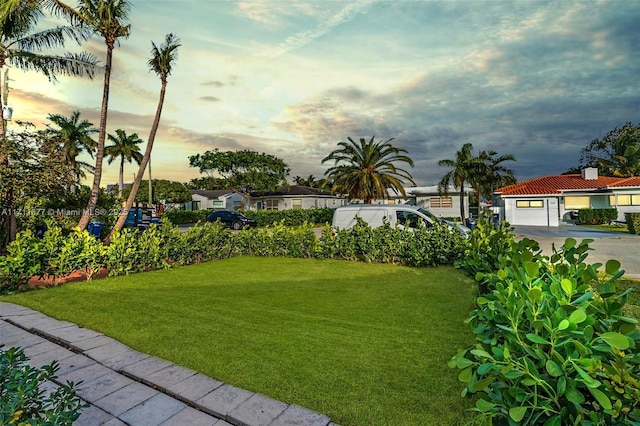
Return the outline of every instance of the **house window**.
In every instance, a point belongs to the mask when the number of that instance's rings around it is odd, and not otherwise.
[[[431,197],[430,200],[430,208],[452,208],[452,197]]]
[[[516,207],[519,208],[543,208],[544,206],[544,201],[542,200],[517,200],[516,203]]]
[[[302,209],[302,199],[292,199],[292,209]]]
[[[610,206],[632,206],[640,205],[640,194],[620,194],[616,195],[610,195]],[[617,196],[617,201],[615,200]]]
[[[213,200],[212,204],[214,209],[217,208],[224,208],[224,201],[220,200]]]
[[[278,210],[278,206],[279,200],[265,200],[265,209],[268,210]]]
[[[565,210],[571,210],[586,209],[590,208],[590,196],[573,196],[571,197],[565,197]]]
[[[234,209],[235,210],[239,210],[242,205],[242,201],[234,201],[233,205]]]

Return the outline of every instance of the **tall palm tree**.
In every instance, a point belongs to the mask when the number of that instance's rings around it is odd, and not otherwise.
[[[403,169],[397,167],[395,163],[405,163],[413,167],[413,161],[406,154],[407,150],[390,145],[393,138],[383,141],[375,141],[375,136],[368,141],[361,137],[358,144],[349,136],[346,142],[339,142],[340,149],[335,150],[322,160],[322,164],[331,160],[335,164],[325,172],[327,179],[333,181],[331,190],[339,193],[348,194],[350,198],[363,199],[366,204],[370,204],[373,199],[380,198],[384,199],[388,198],[387,188],[391,188],[406,197],[403,185],[403,179],[415,185],[410,173]]]
[[[466,143],[455,155],[455,159],[446,159],[438,161],[438,165],[453,168],[443,176],[438,185],[438,189],[440,193],[447,195],[449,186],[453,186],[460,189],[460,216],[463,222],[466,219],[464,201],[464,193],[465,183],[473,184],[480,160],[474,157],[472,151],[474,146],[470,143]]]
[[[93,159],[93,153],[96,147],[96,142],[92,139],[91,135],[97,133],[98,129],[92,126],[93,124],[86,120],[80,121],[80,111],[74,111],[70,117],[66,117],[59,114],[49,114],[47,118],[58,127],[57,129],[49,127],[49,132],[64,154],[65,163],[70,169],[71,192],[74,192],[75,186],[79,181],[80,177],[85,177],[85,170],[92,171],[92,166],[86,162],[78,161],[77,158],[81,153],[86,151]]]
[[[3,0],[0,4],[0,104],[6,105],[8,100],[8,66],[12,66],[25,71],[35,70],[42,73],[52,81],[56,80],[56,75],[87,76],[93,78],[97,65],[97,60],[94,56],[87,53],[55,55],[43,53],[45,48],[58,48],[63,47],[67,37],[71,37],[79,43],[88,38],[88,33],[81,29],[69,26],[64,26],[44,30],[36,31],[36,26],[39,19],[44,16],[42,11],[43,7],[52,5],[48,0]],[[17,231],[16,219],[13,213],[15,202],[12,189],[10,187],[6,193],[1,194],[3,206],[11,213],[2,218],[3,228],[8,223],[7,241],[14,241]],[[0,117],[0,143],[4,143],[4,139],[6,135],[6,124],[4,117]],[[0,159],[0,164],[7,164],[8,158],[3,155]]]
[[[89,29],[103,38],[106,46],[106,56],[103,91],[96,156],[94,177],[89,201],[78,224],[81,230],[86,228],[97,203],[102,175],[109,98],[113,51],[120,38],[126,38],[130,35],[131,25],[126,23],[131,7],[130,0],[79,0],[79,6],[75,9],[58,0],[47,0],[53,3],[68,16],[72,24]]]
[[[157,108],[143,157],[140,163],[139,169],[126,202],[125,206],[109,236],[107,238],[107,242],[109,242],[113,234],[122,228],[126,219],[128,210],[132,207],[143,177],[146,168],[150,158],[155,138],[160,122],[167,84],[168,78],[172,71],[173,65],[177,57],[177,50],[181,45],[179,39],[170,33],[165,36],[165,42],[158,47],[154,42],[152,42],[151,57],[147,63],[151,71],[155,72],[159,77],[161,81],[161,86]]]
[[[108,139],[114,144],[105,147],[105,153],[108,157],[108,164],[111,164],[115,159],[120,158],[120,164],[118,186],[118,197],[121,198],[124,184],[124,168],[125,162],[132,163],[134,160],[138,165],[141,163],[143,155],[140,151],[139,144],[143,142],[136,132],[128,136],[125,131],[121,129],[116,129],[116,135],[109,134]]]

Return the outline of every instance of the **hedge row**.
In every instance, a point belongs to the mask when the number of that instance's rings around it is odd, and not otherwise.
[[[505,226],[495,229],[488,223],[480,223],[472,235],[470,244],[458,264],[465,272],[473,274],[480,285],[480,295],[468,320],[476,337],[477,344],[461,351],[450,360],[449,367],[460,369],[459,380],[464,383],[462,394],[476,397],[475,410],[491,424],[510,425],[640,425],[640,333],[635,319],[625,317],[622,309],[628,298],[630,289],[622,293],[616,293],[616,280],[624,273],[615,259],[607,262],[604,275],[596,271],[602,264],[586,264],[590,239],[580,243],[570,238],[550,256],[542,255],[538,242],[529,239],[515,240],[511,229]]]
[[[625,221],[626,221],[629,233],[634,234],[640,234],[640,213],[625,213]]]
[[[98,272],[106,268],[111,276],[189,264],[241,255],[355,260],[422,266],[454,263],[464,250],[465,240],[459,233],[451,231],[445,225],[431,229],[403,230],[386,226],[373,229],[361,221],[354,228],[335,232],[326,226],[321,237],[317,239],[312,225],[307,223],[297,227],[289,227],[281,223],[272,227],[247,229],[235,234],[218,223],[201,222],[184,233],[165,219],[162,226],[151,225],[145,232],[127,229],[115,235],[108,247],[85,231],[76,230],[65,236],[60,228],[52,226],[42,238],[37,238],[29,231],[21,233],[16,240],[7,246],[8,254],[0,258],[0,294],[21,290],[31,277],[40,276],[55,285],[64,277],[75,271],[83,271],[89,281]]]
[[[262,210],[258,211],[249,210],[240,212],[248,217],[255,219],[259,226],[269,226],[281,223],[287,226],[299,226],[304,223],[319,224],[331,223],[333,215],[333,209],[327,208],[319,209],[298,209],[275,211]],[[196,210],[192,211],[180,210],[167,211],[164,215],[172,224],[191,224],[206,221],[207,217],[213,210]]]
[[[580,224],[596,225],[601,224],[605,224],[617,219],[618,213],[616,208],[607,208],[605,209],[582,209],[578,210],[578,220]]]

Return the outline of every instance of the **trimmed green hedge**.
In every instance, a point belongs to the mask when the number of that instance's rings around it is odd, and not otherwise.
[[[630,234],[640,234],[640,213],[625,213],[625,219],[627,224],[628,230]]]
[[[606,209],[580,209],[578,212],[578,220],[580,224],[596,225],[601,224],[605,224],[617,219],[618,213],[616,208],[608,208]]]
[[[191,211],[185,210],[171,210],[164,213],[163,217],[170,221],[171,223],[176,225],[181,224],[190,224],[195,223],[202,222],[206,221],[206,219],[211,210],[195,210]]]
[[[295,209],[274,211],[264,210],[253,211],[253,210],[242,211],[242,214],[257,221],[258,226],[268,226],[281,223],[287,226],[299,226],[305,223],[323,225],[332,222],[333,212],[335,210],[328,208],[322,208],[318,209]]]
[[[327,225],[318,239],[311,223],[304,222],[301,226],[287,226],[282,222],[273,226],[248,229],[236,233],[232,232],[219,223],[201,222],[183,232],[165,218],[161,227],[153,224],[146,230],[126,229],[114,235],[108,247],[85,231],[76,230],[65,236],[60,228],[52,225],[42,238],[37,238],[29,231],[22,232],[7,248],[8,254],[0,257],[0,294],[21,290],[32,276],[41,276],[54,286],[65,276],[75,271],[84,271],[88,281],[101,269],[107,268],[111,276],[164,268],[241,255],[356,260],[368,262],[394,263],[415,266],[427,266],[452,263],[462,255],[466,242],[463,236],[443,225],[430,228],[420,228],[414,231],[394,228],[388,225],[373,229],[361,221],[352,229],[334,231]]]

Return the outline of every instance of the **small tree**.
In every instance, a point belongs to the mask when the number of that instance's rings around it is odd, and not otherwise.
[[[184,183],[175,181],[154,179],[153,184],[154,189],[153,194],[153,200],[149,201],[148,191],[138,191],[135,198],[135,202],[149,203],[149,204],[163,200],[168,203],[174,203],[179,204],[188,202],[192,200],[191,193]],[[131,190],[131,186],[129,186],[124,189],[123,194],[124,197],[128,197]],[[141,186],[149,185],[147,180],[141,181]]]
[[[278,187],[286,184],[286,179],[290,170],[287,164],[282,160],[272,155],[248,150],[236,151],[221,151],[217,149],[189,157],[190,166],[199,168],[200,172],[210,175],[217,174],[226,180],[229,189],[243,196],[242,209],[248,203],[251,192],[260,191],[274,190]]]

